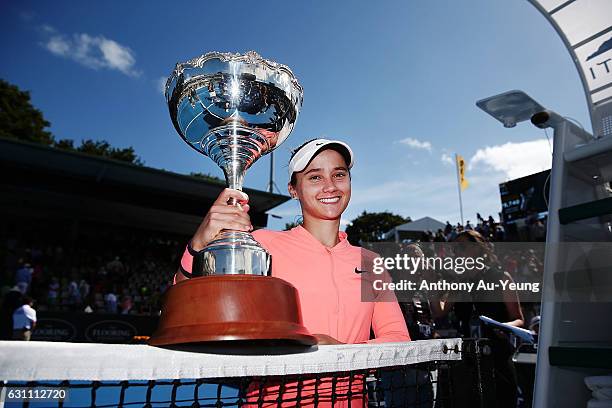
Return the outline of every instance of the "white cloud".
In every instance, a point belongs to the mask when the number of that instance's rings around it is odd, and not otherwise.
[[[123,46],[112,40],[105,39],[104,37],[98,37],[98,45],[103,55],[104,60],[106,61],[111,69],[116,69],[124,73],[129,74],[133,73],[132,68],[135,63],[135,59],[131,50],[127,47]]]
[[[54,54],[60,56],[67,56],[70,50],[70,44],[68,43],[60,37],[53,37],[47,42],[46,47],[47,49]]]
[[[447,153],[443,153],[441,157],[441,161],[446,165],[453,165],[454,163],[454,159]]]
[[[424,150],[431,152],[432,148],[431,142],[427,141],[420,141],[416,139],[409,137],[398,141],[400,142],[399,143],[409,146],[410,148]]]
[[[504,173],[508,179],[513,179],[526,176],[531,174],[545,170],[550,168],[552,164],[552,158],[550,148],[548,142],[542,139],[532,141],[516,143],[509,142],[502,145],[487,147],[478,150],[470,160],[469,165],[469,169],[478,167],[481,165],[490,170]]]
[[[141,73],[135,69],[136,60],[133,51],[129,48],[103,36],[91,36],[85,33],[74,34],[71,38],[57,32],[53,27],[46,25],[41,28],[48,36],[42,46],[55,55],[73,60],[87,67],[94,69],[109,69],[119,71],[129,76],[138,77]]]

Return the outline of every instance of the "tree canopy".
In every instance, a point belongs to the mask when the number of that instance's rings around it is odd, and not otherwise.
[[[369,213],[365,211],[360,215],[351,221],[351,223],[346,227],[345,232],[347,233],[349,242],[354,245],[360,245],[361,242],[374,242],[381,241],[384,233],[390,230],[394,227],[411,221],[410,217],[405,217],[388,212],[375,212]]]
[[[53,134],[44,128],[50,127],[50,123],[44,119],[42,112],[32,106],[29,92],[25,91],[21,91],[18,87],[0,79],[0,137],[11,138],[48,145],[52,145],[54,141]]]
[[[216,183],[225,184],[225,181],[218,177],[212,175],[208,173],[194,172],[190,172],[190,176],[202,179],[208,181]]]
[[[285,223],[284,231],[287,231],[292,229],[302,224],[300,223],[302,222],[288,222],[290,223]]]
[[[143,161],[136,155],[133,147],[121,148],[112,147],[106,140],[95,141],[90,139],[82,140],[80,146],[75,147],[73,139],[63,139],[57,140],[47,129],[51,123],[45,119],[41,111],[37,109],[32,105],[29,91],[21,91],[18,87],[0,79],[0,137],[10,138],[30,142],[37,143],[64,150],[73,151],[112,159],[137,165],[144,165]]]

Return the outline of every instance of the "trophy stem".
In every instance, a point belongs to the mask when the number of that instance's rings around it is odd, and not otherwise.
[[[226,183],[228,187],[236,190],[242,191],[245,173],[245,169],[241,168],[240,163],[231,162],[222,169],[225,175]]]
[[[214,129],[210,131],[205,135],[200,143],[203,151],[209,157],[223,169],[228,187],[233,189],[242,190],[245,172],[255,161],[270,150],[269,140],[257,130],[243,126],[240,122],[240,118],[236,118],[231,122],[223,126]]]

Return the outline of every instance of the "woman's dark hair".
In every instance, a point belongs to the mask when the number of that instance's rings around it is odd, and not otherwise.
[[[312,157],[310,161],[311,161],[321,152],[325,150],[333,150],[337,152],[344,158],[346,166],[348,167],[350,158],[346,157],[347,151],[341,145],[335,144],[329,144],[324,146]],[[311,142],[319,138],[314,138],[305,142],[301,145],[291,151],[290,162],[298,152],[305,146]],[[297,181],[296,179],[295,172],[291,176],[290,185],[295,186]],[[349,171],[349,177],[350,175],[350,169]],[[309,162],[307,165],[311,164]]]
[[[494,251],[494,247],[492,243],[488,241],[484,236],[477,231],[473,230],[467,230],[458,234],[457,236],[453,241],[455,242],[461,238],[463,238],[472,243],[478,246],[481,250],[484,256],[493,264],[500,265],[500,263]]]

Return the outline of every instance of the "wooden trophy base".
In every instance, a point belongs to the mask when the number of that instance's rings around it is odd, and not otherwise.
[[[149,341],[149,345],[162,346],[192,343],[230,341],[282,341],[292,344],[309,346],[318,343],[303,325],[297,289],[284,280],[272,277],[245,275],[220,275],[200,277],[182,281],[169,288],[166,293],[158,328]]]

